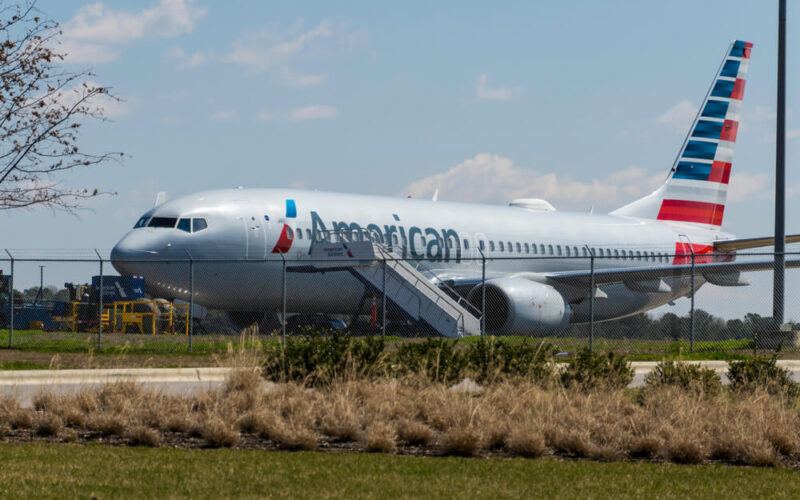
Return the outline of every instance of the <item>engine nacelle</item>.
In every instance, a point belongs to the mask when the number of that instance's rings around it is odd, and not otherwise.
[[[562,328],[568,324],[571,312],[570,306],[563,296],[552,286],[520,278],[499,278],[486,281],[486,320],[485,325],[487,333],[505,335],[525,335],[548,332]],[[468,298],[469,302],[480,310],[482,301],[481,294],[481,284],[469,291]]]

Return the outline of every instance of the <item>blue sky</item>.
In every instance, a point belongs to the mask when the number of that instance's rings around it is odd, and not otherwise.
[[[110,248],[153,202],[158,190],[172,197],[215,187],[292,187],[401,196],[430,196],[438,185],[441,199],[502,203],[519,196],[544,197],[560,209],[608,211],[648,193],[665,176],[730,40],[739,38],[754,42],[724,228],[742,237],[766,234],[772,229],[777,2],[714,1],[408,2],[298,2],[170,0],[91,3],[68,0],[39,0],[39,8],[64,26],[63,46],[71,69],[93,68],[96,82],[109,86],[126,102],[106,109],[113,121],[86,126],[82,141],[85,150],[126,152],[124,163],[69,173],[61,179],[67,185],[118,191],[119,195],[91,201],[78,216],[38,209],[0,214],[0,248]],[[797,65],[788,65],[788,213],[795,213],[800,195],[800,173],[793,167],[800,145],[800,127]],[[789,61],[800,50],[790,11]],[[789,216],[788,230],[800,233],[800,223]]]

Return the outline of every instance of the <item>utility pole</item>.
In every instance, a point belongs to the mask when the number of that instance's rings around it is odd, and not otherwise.
[[[780,329],[784,321],[784,307],[785,245],[785,91],[786,71],[785,67],[786,55],[786,0],[779,0],[778,27],[777,119],[776,128],[775,220],[774,249],[773,317],[774,329]]]

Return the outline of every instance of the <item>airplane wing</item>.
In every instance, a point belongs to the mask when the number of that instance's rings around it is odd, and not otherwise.
[[[606,269],[595,270],[594,277],[596,285],[626,282],[645,282],[667,278],[683,277],[691,275],[692,269],[691,263],[680,265]],[[774,266],[773,260],[764,260],[760,261],[707,263],[698,263],[693,267],[696,275],[705,277],[711,283],[724,286],[735,286],[746,284],[740,281],[738,274],[744,272],[772,270]],[[591,274],[589,270],[546,273],[547,280],[570,285],[590,286]],[[800,268],[800,260],[790,260],[785,262],[786,268]]]
[[[714,252],[728,252],[745,249],[772,246],[774,245],[774,237],[761,237],[757,238],[751,238],[724,240],[714,241]],[[800,242],[800,234],[793,235],[786,235],[785,240],[787,244]]]
[[[653,292],[668,291],[667,285],[659,281],[666,278],[688,277],[692,272],[692,264],[666,266],[655,266],[603,269],[596,269],[594,273],[595,285],[601,285],[619,283],[625,283],[637,289]],[[740,278],[740,273],[772,270],[774,266],[773,260],[761,260],[759,261],[704,263],[695,263],[694,270],[696,276],[701,276],[710,283],[721,286],[740,286],[748,284]],[[487,274],[486,280],[502,277],[515,277],[550,283],[555,286],[564,285],[570,287],[589,287],[591,282],[591,272],[587,269],[578,271],[535,273],[515,273]],[[429,278],[436,284],[453,288],[463,292],[482,282],[480,274],[446,271],[439,273],[430,273]],[[785,261],[785,268],[800,268],[800,259]]]

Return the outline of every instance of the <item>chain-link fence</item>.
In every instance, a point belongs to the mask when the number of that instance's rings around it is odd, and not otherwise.
[[[339,259],[314,259],[308,254],[276,254],[265,260],[180,259],[110,260],[108,251],[50,252],[7,251],[0,265],[0,344],[8,347],[49,352],[222,352],[246,330],[276,341],[312,331],[358,336],[381,335],[397,340],[439,336],[470,339],[490,334],[527,342],[544,341],[567,353],[583,348],[653,356],[681,353],[707,353],[800,352],[794,320],[800,319],[800,301],[795,300],[800,275],[789,265],[786,272],[785,319],[772,319],[772,253],[707,254],[695,255],[571,248],[560,255],[544,247],[535,255],[513,245],[507,255],[475,258],[424,259],[399,252],[377,252],[368,258],[357,255]],[[746,264],[743,274],[724,267],[731,262]],[[787,263],[799,259],[800,254],[786,254]]]

